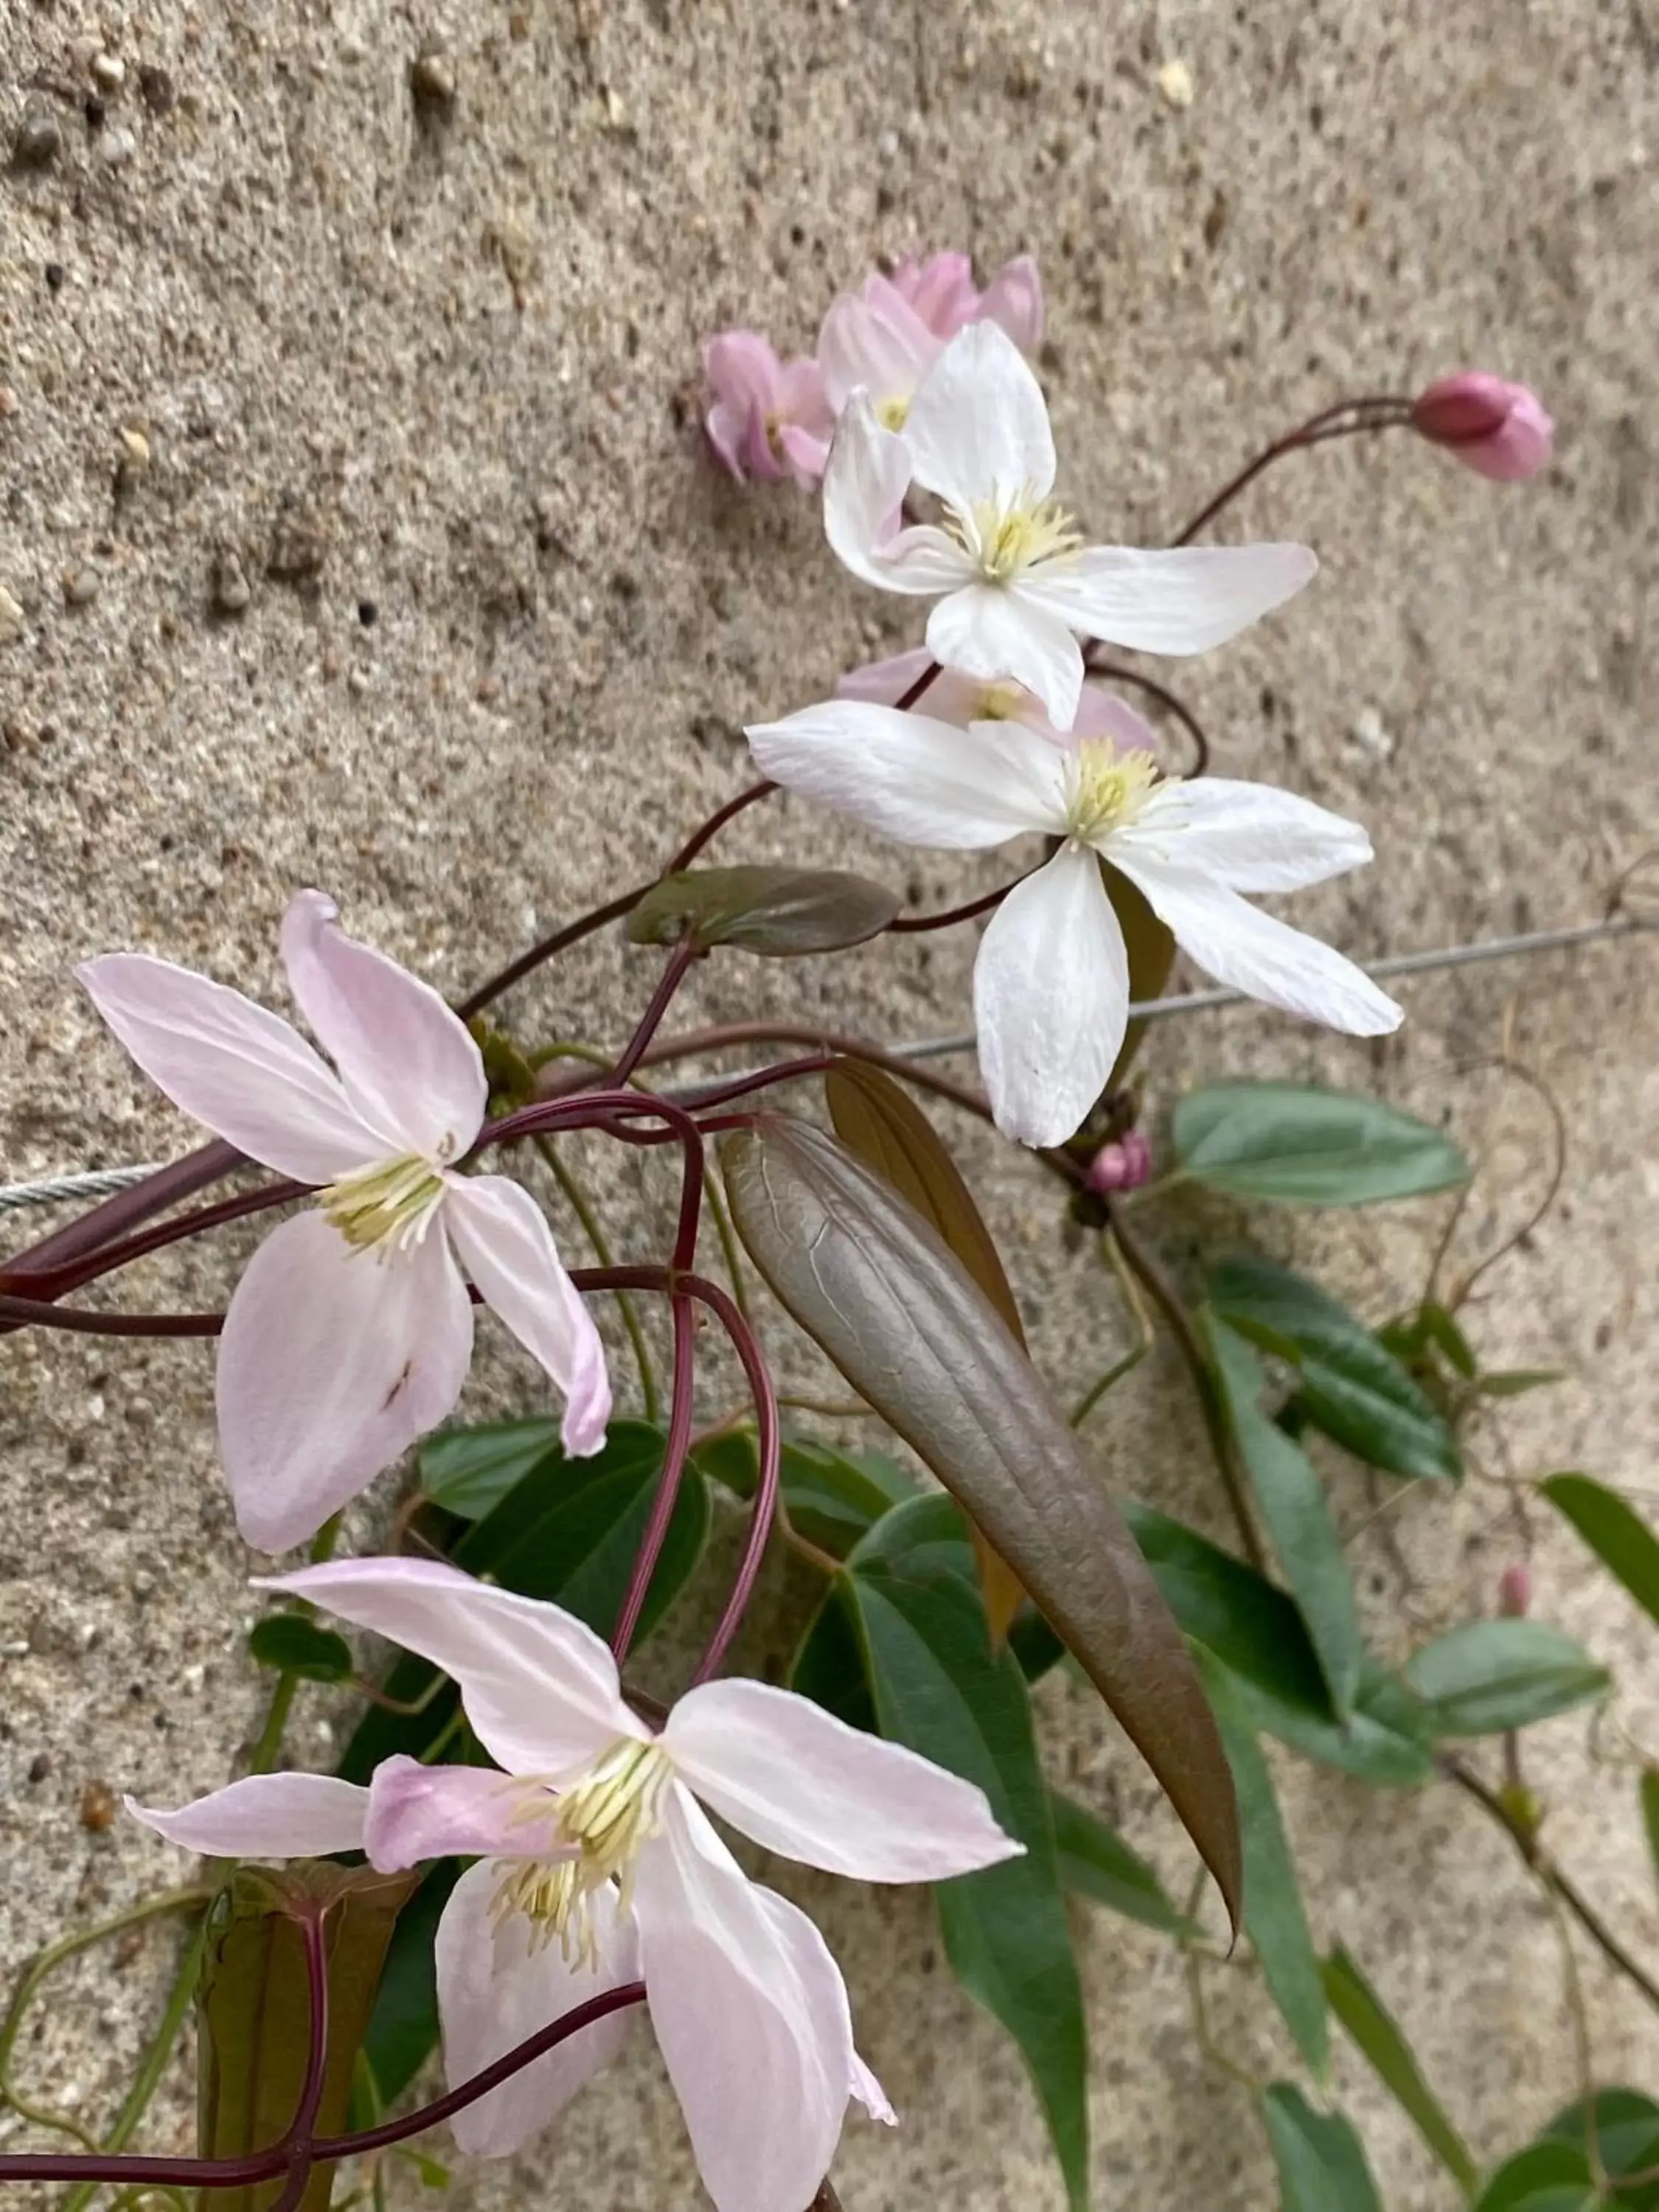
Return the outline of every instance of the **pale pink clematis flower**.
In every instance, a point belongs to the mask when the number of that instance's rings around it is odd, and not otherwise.
[[[769,343],[757,333],[733,328],[705,341],[702,356],[712,400],[704,420],[712,446],[729,472],[737,479],[777,480],[791,476],[803,487],[815,486],[822,477],[833,423],[818,364],[810,358],[781,362]]]
[[[1364,830],[1308,801],[1264,786],[1214,778],[1160,777],[1150,730],[1129,750],[1113,738],[1082,739],[1066,750],[1018,720],[974,721],[966,731],[913,710],[837,699],[746,732],[756,762],[767,777],[908,843],[956,849],[988,849],[1028,833],[1062,839],[1060,850],[1004,896],[981,938],[973,977],[979,1060],[996,1121],[1005,1133],[1033,1146],[1058,1145],[1073,1134],[1100,1094],[1121,1050],[1128,1018],[1129,983],[1126,943],[1100,874],[1103,859],[1133,882],[1188,956],[1216,979],[1269,1005],[1355,1035],[1382,1034],[1398,1026],[1401,1011],[1357,967],[1324,945],[1251,906],[1242,894],[1293,890],[1342,873],[1372,857]],[[1119,701],[1119,717],[1139,720]]]
[[[980,680],[939,665],[926,647],[918,647],[848,672],[836,684],[836,697],[896,707],[931,666],[938,670],[910,710],[965,729],[976,721],[1016,720],[1060,746],[1070,747],[1084,738],[1111,738],[1134,748],[1152,741],[1148,726],[1123,700],[1096,680],[1085,681],[1071,731],[1057,732],[1035,695],[1017,683]]]
[[[902,436],[884,426],[870,392],[854,392],[841,417],[824,477],[824,527],[833,550],[854,574],[879,588],[935,599],[926,640],[935,659],[974,678],[1017,680],[1038,695],[1056,731],[1072,729],[1085,671],[1076,633],[1151,653],[1188,655],[1222,643],[1294,594],[1313,577],[1317,563],[1308,548],[1288,544],[1148,550],[1089,545],[1051,497],[1056,460],[1046,406],[1036,379],[1014,343],[996,324],[980,320],[951,340],[909,401]],[[895,526],[913,483],[939,496],[944,522]]]
[[[599,1992],[640,1978],[705,2185],[719,2212],[803,2212],[830,2165],[850,2097],[890,2121],[881,2088],[855,2053],[845,1984],[817,1929],[795,1906],[745,1876],[706,1816],[706,1807],[768,1850],[829,1872],[881,1883],[941,1880],[1020,1855],[978,1789],[907,1750],[851,1729],[797,1694],[748,1680],[711,1680],[686,1693],[656,1734],[624,1702],[611,1650],[571,1614],[428,1561],[367,1559],[320,1566],[270,1582],[417,1652],[454,1677],[472,1730],[504,1772],[388,1759],[352,1805],[325,1777],[277,1777],[236,1784],[176,1813],[138,1815],[184,1847],[207,1853],[295,1850],[295,1838],[314,1818],[319,1850],[360,1845],[383,1871],[452,1852],[478,1856],[447,1905],[435,1945],[447,2075],[457,2087],[541,2027]],[[547,2123],[623,2044],[626,2017],[597,2022],[454,2117],[457,2141],[479,2155],[507,2154]]]
[[[566,1395],[565,1449],[583,1456],[601,1447],[611,1403],[601,1341],[530,1193],[506,1176],[456,1173],[483,1127],[488,1090],[480,1050],[465,1025],[433,988],[338,929],[335,903],[311,890],[295,897],[282,924],[282,953],[295,997],[334,1068],[290,1025],[234,990],[147,955],[115,955],[88,961],[77,972],[101,1015],[145,1073],[185,1113],[264,1166],[321,1189],[319,1204],[281,1224],[262,1243],[237,1284],[219,1341],[216,1395],[222,1449],[240,1530],[252,1546],[276,1553],[301,1542],[454,1407],[470,1364],[474,1327],[466,1277]]]
[[[836,295],[821,325],[817,350],[830,409],[839,417],[856,389],[867,389],[878,419],[890,431],[902,428],[915,392],[951,339],[971,323],[985,319],[997,323],[1024,353],[1034,353],[1041,342],[1043,322],[1042,295],[1035,262],[1024,256],[1007,264],[981,295],[973,282],[971,264],[966,255],[942,252],[922,263],[902,261],[890,278],[873,273],[857,290]]]
[[[1493,481],[1519,481],[1535,476],[1548,464],[1553,453],[1553,422],[1536,395],[1528,387],[1484,372],[1464,370],[1431,382],[1414,402],[1412,425],[1431,441],[1446,447],[1468,466]]]

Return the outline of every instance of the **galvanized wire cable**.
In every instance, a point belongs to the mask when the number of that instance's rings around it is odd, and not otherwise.
[[[1371,978],[1381,979],[1449,970],[1498,959],[1536,955],[1658,930],[1659,914],[1615,915],[1601,922],[1506,936],[1454,947],[1383,957],[1365,969]],[[141,1182],[164,1164],[155,1163],[79,1172],[0,1187],[0,1212],[111,1194]],[[1130,1013],[1136,1019],[1159,1019],[1249,1002],[1249,994],[1218,987],[1131,1004]],[[899,1043],[887,1048],[901,1056],[920,1060],[941,1057],[973,1048],[975,1036],[971,1032]]]

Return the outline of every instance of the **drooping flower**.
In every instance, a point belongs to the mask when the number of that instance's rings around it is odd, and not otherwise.
[[[818,363],[809,357],[781,362],[769,342],[757,332],[733,328],[704,342],[703,360],[711,396],[704,422],[710,441],[723,464],[736,479],[779,480],[789,476],[804,487],[815,485],[823,475],[833,422]]]
[[[916,712],[845,700],[825,702],[746,732],[761,772],[785,787],[825,802],[903,842],[957,849],[988,848],[1030,832],[1063,839],[1060,851],[1004,897],[982,937],[974,972],[979,1060],[999,1127],[1030,1146],[1057,1145],[1073,1134],[1100,1093],[1123,1042],[1129,999],[1127,950],[1098,865],[1103,859],[1133,883],[1195,963],[1224,984],[1292,1013],[1360,1036],[1393,1030],[1401,1011],[1356,967],[1327,946],[1251,906],[1242,894],[1297,890],[1346,872],[1372,857],[1364,830],[1302,799],[1258,784],[1160,776],[1146,726],[1137,746],[1086,738],[1065,750],[1018,721],[975,721],[966,731]]]
[[[1132,746],[1144,745],[1151,737],[1146,725],[1121,698],[1097,680],[1085,680],[1071,731],[1057,732],[1035,693],[1010,680],[990,682],[939,667],[927,647],[921,647],[848,671],[837,683],[836,697],[896,707],[929,669],[937,670],[911,709],[966,730],[975,721],[1016,720],[1060,746],[1069,747],[1084,737],[1105,738]]]
[[[1285,544],[1147,550],[1090,545],[1052,495],[1056,459],[1045,403],[1035,377],[1013,343],[995,323],[979,321],[952,339],[919,386],[904,414],[902,435],[884,425],[871,391],[854,394],[841,417],[824,477],[825,529],[833,550],[855,574],[879,588],[937,599],[927,624],[927,646],[941,665],[985,680],[1015,679],[1038,695],[1056,730],[1071,730],[1085,671],[1077,634],[1148,652],[1188,655],[1220,644],[1303,588],[1317,568],[1308,548]],[[944,521],[897,526],[902,502],[914,483],[943,502]]]
[[[77,971],[100,1014],[144,1072],[184,1111],[257,1161],[320,1190],[318,1204],[283,1224],[263,1242],[236,1285],[219,1342],[216,1396],[222,1449],[240,1527],[249,1543],[272,1553],[299,1544],[453,1407],[470,1365],[474,1324],[465,1277],[565,1394],[565,1449],[586,1455],[602,1445],[611,1404],[602,1343],[532,1196],[509,1177],[455,1172],[483,1127],[488,1090],[480,1050],[465,1025],[432,988],[337,928],[335,903],[312,890],[294,898],[283,923],[281,949],[293,994],[334,1068],[290,1024],[232,989],[147,955],[114,955],[88,962]]]
[[[867,390],[878,420],[891,431],[903,427],[915,391],[938,360],[947,342],[972,323],[986,320],[997,324],[1024,353],[1034,353],[1041,342],[1044,306],[1035,261],[1024,255],[1005,265],[982,294],[975,284],[968,256],[941,252],[920,264],[912,259],[901,262],[890,278],[872,273],[857,289],[836,295],[820,327],[816,354],[831,412],[839,417],[857,389]]]
[[[1465,370],[1437,379],[1421,393],[1413,406],[1412,424],[1424,437],[1451,452],[1464,464],[1492,481],[1519,481],[1535,476],[1548,464],[1553,453],[1553,422],[1537,397],[1529,388],[1484,372]]]
[[[701,2176],[719,2212],[804,2212],[830,2166],[850,2097],[890,2120],[884,2096],[854,2050],[846,1986],[820,1935],[803,1912],[742,1873],[702,1807],[773,1852],[836,1874],[881,1883],[941,1880],[1019,1854],[979,1790],[912,1753],[849,1728],[800,1696],[751,1680],[719,1680],[692,1689],[654,1734],[623,1700],[612,1654],[584,1625],[556,1607],[496,1589],[435,1562],[370,1559],[332,1564],[272,1581],[421,1654],[456,1679],[470,1726],[502,1771],[388,1759],[353,1807],[318,1790],[325,1777],[260,1778],[261,1802],[250,1807],[239,1783],[175,1814],[139,1815],[185,1848],[208,1852],[256,1850],[262,1820],[294,1851],[295,1834],[314,1816],[321,1850],[357,1841],[383,1871],[452,1853],[478,1856],[447,1903],[435,1944],[446,2072],[456,2087],[543,2026],[599,1992],[642,1978],[653,2025],[684,2114]],[[549,2121],[622,2045],[625,2014],[591,2026],[454,2118],[457,2140],[479,2154],[506,2154]],[[274,1793],[281,1784],[295,1791],[291,1813]]]

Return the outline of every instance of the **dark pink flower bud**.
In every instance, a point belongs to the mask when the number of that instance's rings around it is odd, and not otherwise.
[[[1534,476],[1548,464],[1553,452],[1553,423],[1536,395],[1527,387],[1484,372],[1465,371],[1443,377],[1430,385],[1413,403],[1412,425],[1431,441],[1450,450],[1468,466],[1489,478],[1500,481],[1522,480]]]
[[[1522,1618],[1528,1613],[1531,1596],[1531,1577],[1528,1568],[1521,1565],[1514,1565],[1506,1569],[1501,1577],[1498,1588],[1498,1613],[1504,1618]]]
[[[1130,1129],[1118,1140],[1109,1142],[1101,1148],[1089,1165],[1086,1176],[1088,1188],[1100,1196],[1109,1196],[1136,1189],[1149,1182],[1153,1170],[1149,1142],[1138,1129]]]

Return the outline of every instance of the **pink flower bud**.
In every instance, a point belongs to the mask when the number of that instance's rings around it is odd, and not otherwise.
[[[1529,1610],[1531,1594],[1531,1577],[1528,1567],[1515,1564],[1504,1571],[1499,1581],[1498,1606],[1500,1617],[1518,1619],[1526,1615]]]
[[[1088,1188],[1100,1196],[1109,1196],[1139,1188],[1150,1181],[1153,1167],[1148,1139],[1137,1129],[1129,1129],[1121,1139],[1104,1145],[1089,1164],[1086,1177]]]
[[[1492,480],[1523,480],[1541,471],[1552,457],[1553,425],[1538,398],[1529,389],[1485,372],[1466,371],[1443,377],[1431,383],[1414,402],[1411,422],[1425,438],[1454,452],[1466,465]]]
[[[721,462],[737,480],[779,480],[791,476],[805,488],[815,484],[822,476],[833,424],[817,362],[806,358],[781,362],[765,337],[744,329],[722,331],[704,343],[703,357],[711,401],[704,420],[709,440]]]

